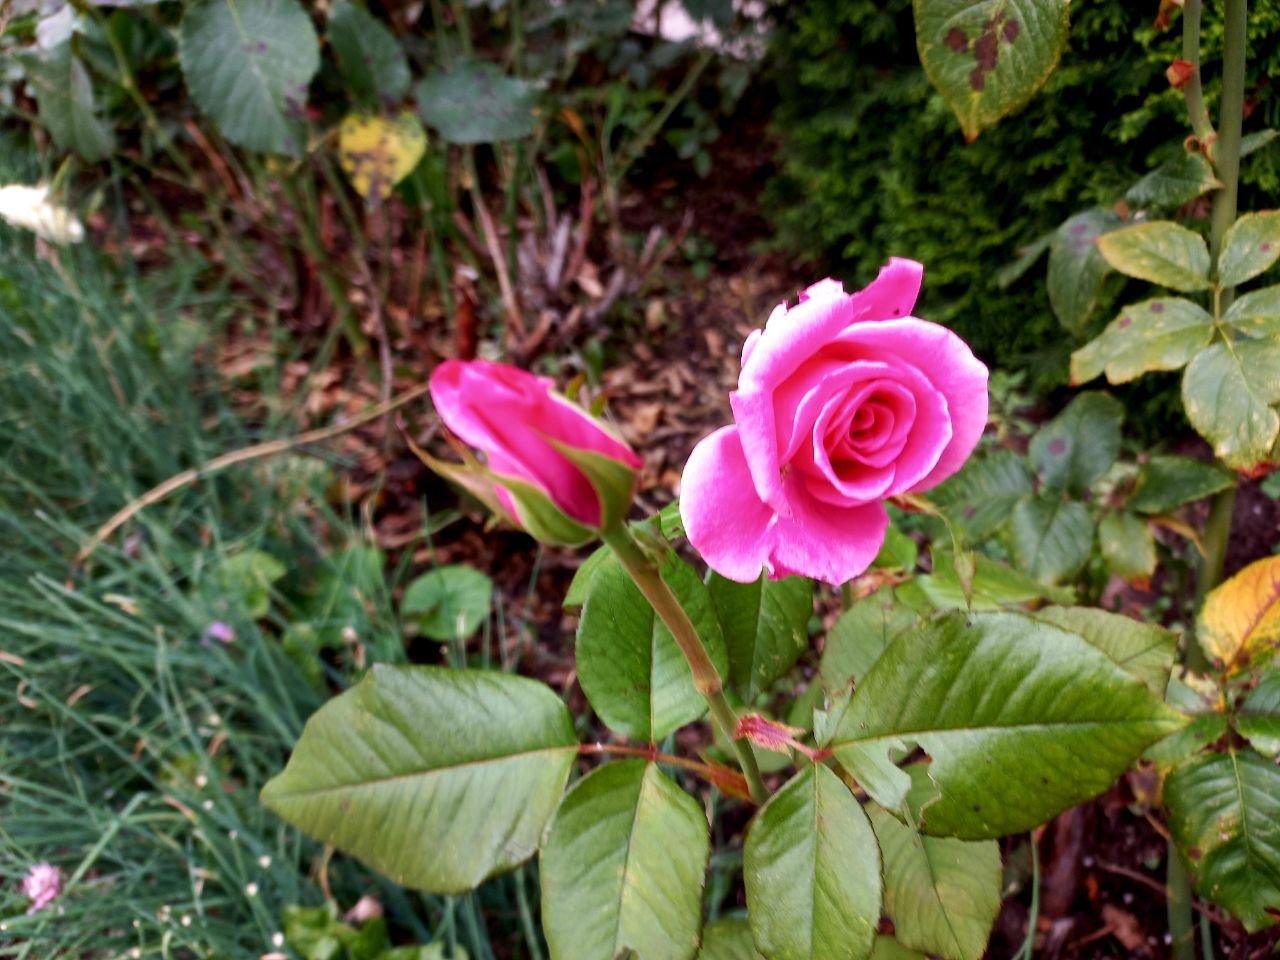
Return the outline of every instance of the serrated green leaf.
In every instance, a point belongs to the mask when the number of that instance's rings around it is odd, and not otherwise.
[[[762,576],[754,582],[745,584],[732,581],[712,572],[707,581],[708,590],[721,626],[728,655],[729,679],[736,691],[747,701],[752,701],[792,667],[808,646],[808,622],[813,612],[813,582],[799,576],[772,581]]]
[[[540,861],[543,924],[552,960],[611,960],[628,949],[640,960],[690,960],[697,952],[702,919],[701,900],[710,847],[709,826],[702,806],[652,764],[639,759],[606,763],[574,786],[566,795],[549,828]]]
[[[331,9],[328,24],[328,38],[336,56],[341,74],[348,89],[355,97],[368,103],[400,101],[408,91],[411,77],[407,60],[398,40],[387,26],[363,7],[347,0],[340,0]]]
[[[862,960],[869,956],[881,911],[880,857],[873,830],[861,806],[837,776],[823,765],[811,765],[791,779],[759,812],[749,827],[744,852],[744,878],[749,921],[759,951],[770,960],[819,960],[823,958]]]
[[[588,556],[575,572],[565,596],[563,603],[564,608],[580,607],[585,602],[591,583],[596,575],[613,557],[612,551],[607,545],[601,545]]]
[[[1234,476],[1216,465],[1178,456],[1156,455],[1141,467],[1134,493],[1126,503],[1129,508],[1140,512],[1154,514],[1165,513],[1182,505],[1204,498],[1227,488],[1235,482]]]
[[[1198,233],[1171,221],[1156,221],[1136,224],[1107,234],[1098,240],[1098,247],[1109,264],[1120,273],[1183,292],[1193,292],[1211,287],[1208,277],[1210,264],[1209,252],[1204,240]]]
[[[1146,581],[1155,573],[1157,560],[1155,540],[1146,521],[1127,511],[1120,510],[1106,513],[1098,527],[1098,538],[1103,558],[1107,563],[1111,573],[1127,581]]]
[[[819,678],[824,689],[835,692],[847,687],[866,674],[896,634],[920,621],[918,613],[898,602],[891,587],[882,587],[870,595],[854,602],[838,619],[827,634],[819,669]]]
[[[866,758],[911,741],[932,758],[927,771],[939,795],[924,807],[922,828],[930,834],[982,840],[1025,830],[1102,791],[1150,744],[1186,723],[1137,680],[1077,635],[1017,613],[956,613],[945,614],[898,636],[859,685],[831,743],[835,755],[884,807],[900,809],[905,793],[876,794],[884,771],[863,774]]]
[[[919,548],[915,541],[903,532],[891,521],[885,531],[885,538],[880,550],[872,564],[873,569],[896,569],[908,571],[914,570],[919,558]]]
[[[945,551],[937,551],[939,555],[934,564],[935,572],[900,586],[896,592],[897,598],[916,609],[921,608],[912,602],[912,594],[918,593],[929,610],[972,609],[1000,609],[1010,605],[1026,604],[1046,600],[1069,604],[1075,597],[1070,589],[1045,584],[1007,565],[982,555],[976,555],[972,594],[968,603],[952,568],[950,554]]]
[[[611,559],[592,578],[577,632],[577,664],[581,688],[602,720],[613,730],[630,738],[647,742],[656,741],[703,716],[708,706],[694,684],[691,671],[675,640],[616,559]],[[689,566],[673,554],[661,573],[687,612],[722,677],[729,671],[722,631],[707,588]]]
[[[308,87],[319,66],[319,44],[309,16],[297,0],[199,0],[185,9],[180,32],[180,57],[186,84],[201,111],[213,119],[224,136],[241,146],[265,152],[298,155],[305,145],[305,111]]]
[[[456,63],[448,72],[431,74],[420,81],[416,88],[418,110],[425,121],[448,142],[459,144],[482,144],[518,139],[531,135],[534,128],[534,92],[524,81],[504,75],[496,65],[484,61],[466,60]]]
[[[1014,504],[1033,489],[1033,478],[1024,458],[1013,451],[1000,450],[988,455],[972,457],[958,473],[930,492],[930,497],[962,526],[973,541],[985,538],[1006,522]]]
[[[893,937],[885,935],[876,935],[870,960],[928,960],[926,955],[907,948]]]
[[[69,38],[50,49],[22,58],[27,80],[35,92],[40,123],[48,130],[60,148],[72,151],[88,162],[96,162],[109,156],[114,151],[115,141],[112,129],[100,114],[89,73],[73,49],[73,40]]]
[[[1045,486],[1053,490],[1064,490],[1078,496],[1087,491],[1092,483],[1103,476],[1118,457],[1121,437],[1120,428],[1124,418],[1124,407],[1107,393],[1086,392],[1076,395],[1063,411],[1037,431],[1029,446],[1029,459]]]
[[[973,841],[922,836],[917,830],[874,804],[868,811],[881,850],[884,879],[884,912],[894,924],[895,938],[905,946],[951,960],[979,960],[985,953],[988,936],[1000,907],[1003,875],[999,846],[995,840]]]
[[[1218,263],[1218,282],[1224,287],[1236,286],[1270,269],[1280,257],[1280,211],[1256,211],[1242,214],[1226,233]]]
[[[419,666],[394,667],[378,664],[353,688],[327,703],[309,719],[285,770],[263,788],[261,801],[281,818],[319,840],[350,854],[402,885],[442,894],[464,893],[488,877],[520,864],[535,852],[544,827],[559,801],[578,750],[573,725],[566,707],[549,687],[510,674]]]
[[[1111,211],[1096,209],[1075,215],[1062,224],[1055,233],[1048,264],[1047,287],[1051,306],[1062,327],[1079,337],[1086,328],[1099,299],[1105,277],[1111,272],[1111,267],[1103,257],[1096,244],[1098,237],[1123,225],[1123,221]]]
[[[421,634],[439,641],[464,640],[473,635],[488,618],[494,585],[487,575],[464,565],[445,565],[433,569],[412,581],[406,588],[401,604],[402,617],[415,620]]]
[[[1236,729],[1247,738],[1258,752],[1274,760],[1280,753],[1280,668],[1273,667],[1261,673],[1256,686],[1247,696],[1235,718]]]
[[[1145,751],[1143,756],[1162,770],[1166,770],[1200,752],[1226,735],[1228,731],[1228,720],[1224,714],[1194,714],[1190,723],[1182,729],[1160,740]]]
[[[706,925],[703,932],[703,946],[698,956],[699,960],[765,960],[756,950],[747,917],[730,916],[718,919]]]
[[[1065,46],[1068,32],[1068,0],[1010,0],[995,5],[987,0],[913,0],[918,52],[927,76],[957,116],[966,138],[971,141],[985,128],[1028,102],[1051,74]]]
[[[1180,369],[1211,341],[1213,334],[1213,319],[1203,308],[1183,298],[1156,298],[1125,307],[1100,336],[1072,354],[1071,377],[1073,385],[1086,382],[1105,370],[1108,381],[1114,384],[1127,383],[1149,372]]]
[[[1280,337],[1268,339],[1230,342],[1218,341],[1199,353],[1186,368],[1182,383],[1182,396],[1184,408],[1193,427],[1213,445],[1215,454],[1231,468],[1247,469],[1266,459],[1280,431],[1280,419],[1272,407],[1280,398]]]
[[[1028,496],[1016,505],[1011,517],[1010,544],[1016,565],[1034,578],[1046,583],[1056,582],[1074,575],[1083,567],[1092,548],[1094,537],[1094,522],[1087,508],[1079,502]]]
[[[1276,923],[1274,911],[1280,902],[1280,768],[1251,750],[1228,749],[1225,753],[1201,754],[1176,767],[1165,780],[1163,794],[1169,813],[1169,827],[1196,880],[1196,888],[1201,895],[1231,911],[1251,933]]]
[[[1211,165],[1201,152],[1183,152],[1164,162],[1143,177],[1126,192],[1125,199],[1134,208],[1151,207],[1178,207],[1212,190],[1222,188],[1222,183],[1215,176]]]
[[[1075,634],[1100,651],[1127,673],[1140,680],[1156,697],[1163,697],[1168,682],[1178,638],[1171,632],[1160,627],[1096,608],[1049,606],[1035,612],[1033,616],[1038,620]]]
[[[1280,333],[1280,285],[1274,285],[1247,293],[1235,299],[1224,313],[1222,322],[1248,336],[1258,338],[1272,337]]]

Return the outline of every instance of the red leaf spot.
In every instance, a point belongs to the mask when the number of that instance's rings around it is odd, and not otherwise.
[[[957,53],[963,53],[968,50],[969,42],[966,34],[958,28],[952,28],[945,37],[943,42],[949,48]]]
[[[974,56],[979,68],[982,72],[989,72],[995,68],[998,58],[998,40],[994,30],[989,27],[978,38],[974,43],[973,50]]]
[[[1058,438],[1051,441],[1049,445],[1049,450],[1051,454],[1060,455],[1066,451],[1067,446],[1066,441],[1060,438]]]
[[[1164,305],[1159,302],[1153,302],[1150,306],[1150,312],[1158,314],[1164,312]]]
[[[1131,324],[1132,320],[1129,316],[1122,316],[1118,321],[1118,327],[1122,329],[1125,328]]]
[[[1009,18],[1004,24],[1002,30],[1003,36],[1006,42],[1010,44],[1014,43],[1019,34],[1020,27],[1018,21],[1013,18]]]
[[[1260,245],[1259,250],[1264,253],[1269,253],[1272,248],[1272,244],[1265,242]]]
[[[971,72],[969,80],[970,87],[975,91],[982,92],[985,88],[985,73],[981,67],[977,67]]]

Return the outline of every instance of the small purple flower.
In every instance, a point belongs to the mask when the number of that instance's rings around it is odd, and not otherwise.
[[[41,862],[33,866],[21,882],[21,892],[33,902],[27,911],[28,916],[48,906],[61,894],[63,878],[59,868],[47,862]]]
[[[210,640],[215,640],[225,645],[233,643],[236,638],[236,633],[232,626],[222,621],[214,621],[207,626],[204,632],[202,643],[207,645]]]

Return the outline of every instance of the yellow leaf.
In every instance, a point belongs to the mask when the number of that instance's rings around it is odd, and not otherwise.
[[[427,141],[426,134],[416,116],[411,111],[404,111],[395,117],[386,117],[357,113],[348,114],[341,123],[339,131],[339,162],[361,196],[387,198],[394,186],[410,174],[424,154]]]
[[[1245,668],[1258,652],[1280,643],[1280,556],[1274,556],[1254,562],[1212,591],[1207,598],[1201,613],[1198,635],[1201,646],[1211,661],[1221,662],[1230,673]]]

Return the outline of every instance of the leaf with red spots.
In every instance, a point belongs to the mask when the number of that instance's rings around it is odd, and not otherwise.
[[[1050,250],[1047,285],[1051,307],[1062,326],[1078,337],[1084,334],[1100,296],[1104,280],[1111,270],[1096,244],[1097,238],[1124,225],[1123,221],[1109,210],[1095,209],[1075,215],[1062,224],[1055,233]]]
[[[1231,748],[1222,753],[1200,753],[1175,768],[1165,781],[1163,793],[1169,812],[1169,825],[1174,838],[1194,873],[1198,892],[1232,911],[1251,933],[1275,923],[1274,906],[1280,902],[1280,768],[1252,750]]]
[[[1071,378],[1073,385],[1087,382],[1105,371],[1108,381],[1114,385],[1129,382],[1149,372],[1180,369],[1211,341],[1213,333],[1213,319],[1201,306],[1181,298],[1166,297],[1153,299],[1125,307],[1100,336],[1073,353],[1071,361]]]
[[[1063,490],[1079,495],[1110,469],[1119,454],[1121,425],[1124,415],[1124,407],[1107,393],[1087,392],[1076,396],[1060,414],[1039,430],[1029,446],[1030,459],[1045,486],[1053,490]]]
[[[1222,286],[1236,286],[1270,269],[1280,257],[1280,211],[1262,211],[1243,214],[1226,234],[1218,265],[1219,281]]]
[[[1056,65],[1067,40],[1069,0],[913,0],[918,52],[927,75],[955,113],[967,138],[970,142],[986,127],[1024,105],[1044,83]]]

